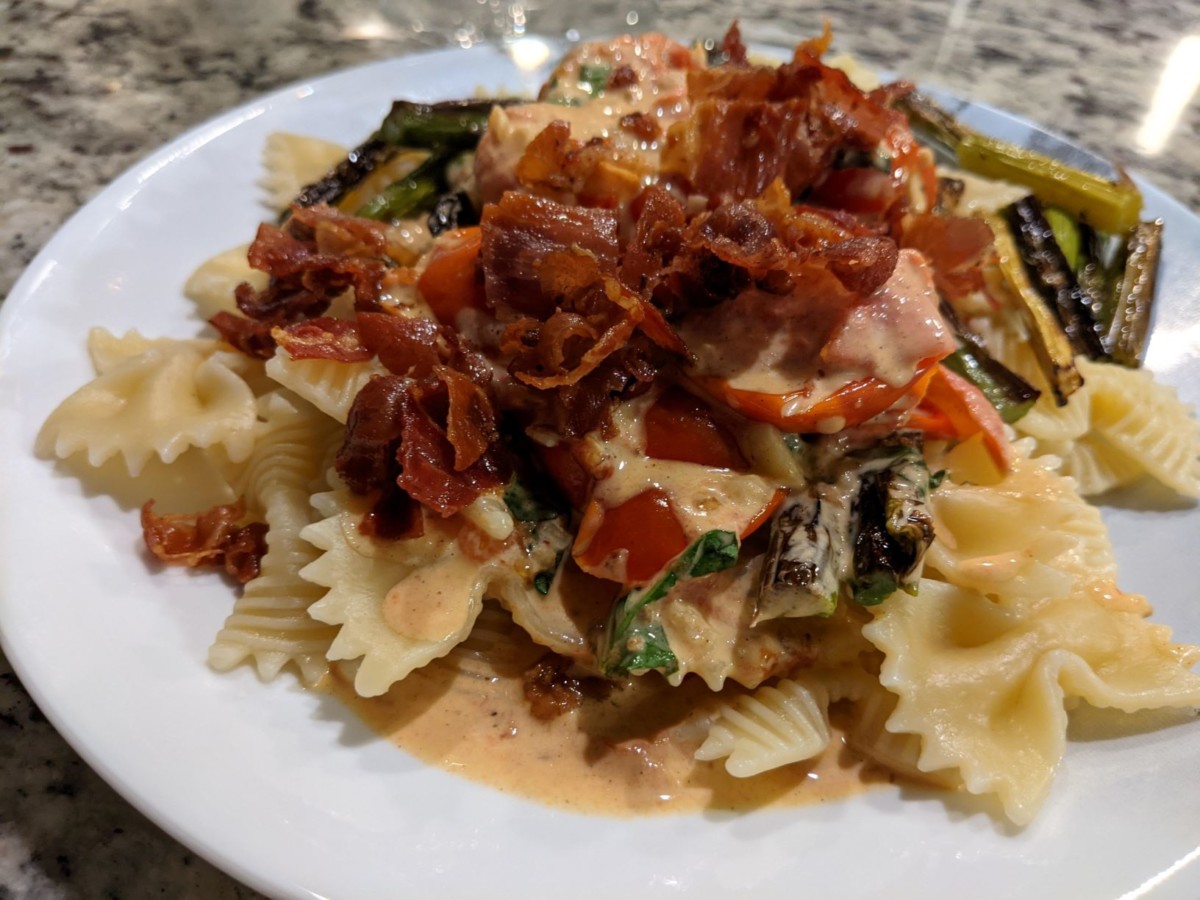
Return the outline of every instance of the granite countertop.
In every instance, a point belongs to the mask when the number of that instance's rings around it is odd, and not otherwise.
[[[0,0],[0,299],[56,228],[115,176],[159,145],[212,115],[295,79],[419,49],[444,45],[457,23],[461,39],[471,40],[455,10],[479,8],[473,0],[456,4],[378,0],[270,2],[126,0]],[[892,0],[803,4],[752,0],[739,8],[744,34],[750,39],[787,43],[819,31],[823,15],[835,27],[835,49],[851,51],[867,63],[1023,114],[1135,169],[1195,210],[1200,210],[1200,108],[1189,93],[1186,70],[1160,81],[1182,39],[1200,40],[1200,8],[1194,0],[1135,0],[984,3],[980,0]],[[91,897],[258,897],[175,842],[124,801],[79,759],[39,712],[7,662],[0,656],[0,898]],[[711,35],[723,32],[728,6],[679,0],[624,0],[590,5],[606,23],[629,14],[677,35]],[[529,13],[531,29],[555,30],[550,8]]]

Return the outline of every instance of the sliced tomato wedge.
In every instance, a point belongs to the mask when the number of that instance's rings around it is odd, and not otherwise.
[[[606,508],[594,499],[588,504],[579,528],[573,553],[576,562],[583,571],[598,577],[624,581],[628,585],[647,583],[688,547],[692,541],[676,516],[666,492],[659,488],[651,488],[613,508]],[[768,521],[786,497],[786,490],[777,489],[766,504],[741,530],[739,538],[743,540]],[[626,560],[622,579],[619,566],[621,555]]]
[[[481,244],[481,229],[476,226],[456,230],[444,236],[432,252],[426,267],[417,281],[417,289],[438,319],[444,324],[453,325],[459,312],[467,308],[483,309],[485,305],[484,285],[478,266]]]
[[[850,382],[831,394],[810,405],[804,405],[808,395],[803,390],[782,394],[773,394],[736,388],[723,379],[703,378],[697,380],[703,389],[746,417],[769,423],[785,431],[797,433],[833,432],[861,424],[885,411],[911,393],[920,394],[929,383],[930,373],[937,368],[936,360],[924,360],[918,365],[916,374],[908,383],[896,386],[874,376]]]
[[[749,467],[731,433],[716,420],[711,410],[698,398],[677,386],[671,386],[647,411],[644,420],[646,442],[645,453],[650,458],[694,463],[708,467],[744,471]]]
[[[573,555],[580,568],[589,574],[633,584],[646,583],[688,546],[688,538],[672,508],[667,493],[659,488],[651,488],[612,508],[605,508],[594,499],[589,502],[578,531]],[[625,550],[624,579],[617,576],[618,554]]]
[[[943,366],[938,364],[920,404],[910,417],[907,424],[923,431],[930,437],[948,440],[963,440],[980,433],[989,455],[1003,473],[1011,466],[1011,451],[1003,421],[996,410],[973,384]]]

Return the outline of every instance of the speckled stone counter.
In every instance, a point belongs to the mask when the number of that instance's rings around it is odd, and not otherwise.
[[[111,179],[154,148],[215,113],[295,79],[454,41],[474,39],[460,10],[477,14],[480,4],[312,0],[245,2],[229,0],[0,0],[0,299],[53,232]],[[738,5],[665,0],[659,2],[610,2],[593,23],[571,23],[583,31],[614,31],[625,16],[681,36],[719,34],[734,8],[748,39],[784,43],[819,31],[822,17],[832,20],[838,49],[850,51],[869,64],[1025,115],[1141,172],[1195,210],[1200,207],[1200,106],[1189,92],[1186,73],[1172,70],[1172,52],[1187,38],[1200,43],[1200,4],[1196,0],[1050,3],[914,0],[868,3],[788,3],[759,0]],[[35,707],[4,659],[0,657],[0,897],[257,897],[175,842],[128,805],[79,759]],[[529,14],[531,29],[561,30],[563,13],[539,2]]]

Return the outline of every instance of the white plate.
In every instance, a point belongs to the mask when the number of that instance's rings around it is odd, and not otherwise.
[[[765,813],[610,820],[552,811],[430,769],[375,737],[333,700],[298,689],[287,679],[264,687],[248,669],[218,677],[205,664],[206,649],[231,604],[228,588],[216,579],[174,570],[152,574],[140,559],[137,514],[102,496],[86,496],[77,482],[31,456],[35,433],[52,406],[90,377],[83,344],[89,325],[185,337],[199,327],[179,289],[194,266],[217,251],[250,238],[260,217],[257,161],[267,133],[284,129],[352,143],[371,131],[395,95],[430,99],[470,95],[479,85],[519,87],[529,81],[499,52],[485,47],[423,55],[358,68],[281,91],[218,118],[164,148],[113,183],[68,223],[35,260],[2,308],[0,340],[0,614],[5,652],[50,720],[100,774],[173,835],[242,880],[270,894],[300,897],[516,895],[518,890],[606,898],[653,893],[777,896],[1200,896],[1200,724],[1071,747],[1049,802],[1033,826],[1015,833],[960,799],[886,789],[828,805]],[[1195,507],[1158,512],[1111,507],[1104,510],[1117,542],[1125,589],[1147,593],[1181,639],[1200,642],[1196,540],[1200,517]],[[1200,221],[1161,193],[1146,187],[1149,213],[1166,218],[1167,250],[1149,362],[1193,404],[1200,398]],[[1035,132],[1003,114],[973,106],[968,115],[977,125],[1021,142]]]

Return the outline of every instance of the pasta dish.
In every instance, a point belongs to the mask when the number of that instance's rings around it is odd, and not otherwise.
[[[376,132],[354,149],[282,133],[267,144],[265,186],[276,215],[249,243],[202,264],[184,288],[212,331],[187,341],[92,330],[88,348],[97,376],[53,411],[37,440],[43,457],[122,463],[147,500],[140,515],[148,553],[162,562],[220,569],[241,587],[208,658],[217,671],[252,663],[264,679],[291,668],[310,686],[332,686],[369,721],[421,757],[553,802],[605,810],[755,805],[811,792],[805,775],[843,753],[875,771],[996,798],[1008,819],[1027,824],[1046,798],[1065,745],[1068,708],[1081,702],[1116,713],[1200,706],[1199,648],[1174,643],[1143,597],[1121,591],[1104,521],[1086,498],[1148,478],[1185,497],[1200,496],[1200,427],[1187,406],[1139,365],[1151,312],[1162,225],[1140,220],[1140,196],[1128,179],[1103,179],[968,130],[904,82],[880,85],[827,59],[830,34],[798,44],[789,62],[768,65],[749,55],[734,25],[722,41],[690,48],[657,34],[580,44],[558,64],[536,100],[397,101]],[[160,503],[168,471],[206,472],[204,496],[188,509]]]

